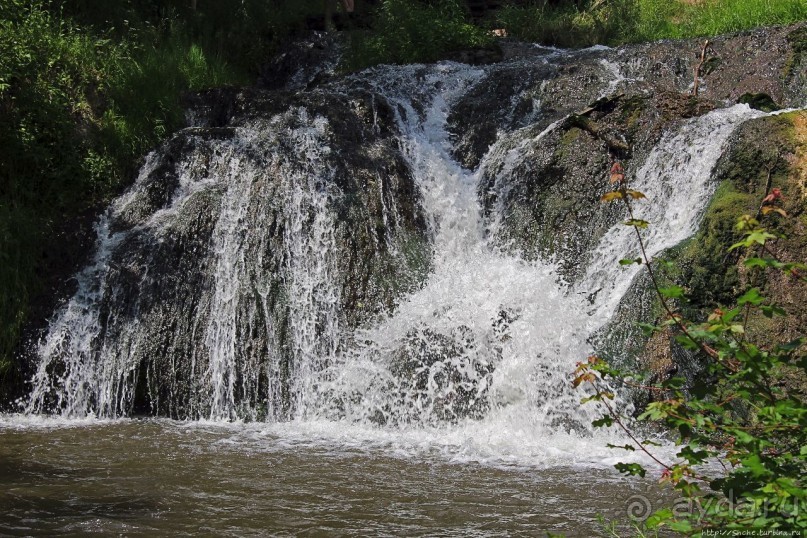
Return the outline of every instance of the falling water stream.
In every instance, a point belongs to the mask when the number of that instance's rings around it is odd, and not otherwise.
[[[494,144],[476,171],[464,169],[453,158],[445,123],[453,103],[483,78],[484,69],[450,64],[385,68],[335,84],[333,92],[364,83],[393,105],[400,133],[399,142],[420,191],[432,249],[430,272],[421,288],[401,298],[392,312],[350,331],[340,319],[335,224],[326,120],[301,108],[238,127],[234,138],[215,142],[215,156],[202,175],[189,165],[166,206],[130,229],[113,230],[109,223],[131,211],[145,180],[159,164],[159,153],[149,156],[137,184],[99,220],[96,258],[78,277],[79,291],[54,318],[38,350],[40,360],[23,413],[0,420],[0,494],[4,507],[0,532],[15,535],[50,533],[265,535],[297,533],[431,535],[439,531],[467,535],[535,534],[547,530],[585,537],[598,528],[596,514],[619,519],[657,503],[664,495],[652,481],[622,481],[608,466],[627,457],[605,446],[625,443],[618,432],[593,430],[596,408],[579,406],[580,395],[569,384],[570,371],[590,350],[589,338],[610,319],[640,268],[619,266],[618,259],[637,254],[631,229],[617,225],[583,258],[582,279],[565,283],[552,260],[527,261],[503,251],[494,239],[500,215],[484,218],[476,191],[481,172],[495,166],[501,180],[556,124],[515,148]],[[113,254],[133,239],[169,237],[173,219],[199,193],[216,191],[221,195],[205,282],[211,294],[189,310],[192,397],[171,404],[183,421],[126,419],[140,382],[154,372],[140,372],[137,351],[149,336],[140,329],[139,303],[116,304]],[[709,176],[735,126],[761,114],[737,105],[687,121],[665,135],[637,172],[634,185],[650,199],[638,209],[652,225],[646,240],[651,256],[692,235],[714,187]],[[273,277],[286,286],[290,316],[285,356],[277,349],[280,329],[269,315]],[[247,254],[271,251],[270,214],[283,221],[283,261],[266,274],[267,261]],[[252,179],[264,171],[240,156],[260,150],[263,167],[279,170],[286,184],[272,193]],[[402,364],[401,356],[412,349],[431,360]],[[394,203],[384,207],[384,223],[396,220]],[[243,336],[260,333],[263,349]],[[151,277],[147,271],[137,277],[143,286]],[[174,398],[170,390],[153,398]]]

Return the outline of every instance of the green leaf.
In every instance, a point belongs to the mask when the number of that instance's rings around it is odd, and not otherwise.
[[[634,463],[623,463],[621,462],[614,465],[614,467],[620,472],[632,476],[636,476],[645,477],[646,471],[640,464]]]
[[[784,352],[791,352],[796,350],[804,345],[807,341],[807,337],[801,337],[791,341],[786,344],[779,345],[778,349]]]
[[[667,525],[671,530],[685,534],[689,533],[693,530],[692,526],[690,522],[686,520],[676,520],[668,523]]]
[[[598,427],[609,427],[613,424],[613,420],[611,416],[606,415],[599,419],[593,421],[591,426]]]
[[[668,521],[672,519],[674,515],[671,509],[667,508],[659,510],[649,516],[645,522],[646,526],[650,529],[654,529]]]
[[[761,311],[765,317],[772,318],[775,316],[785,316],[787,315],[786,311],[782,308],[778,306],[774,305],[764,305],[759,307]]]
[[[758,288],[752,288],[740,297],[738,299],[738,305],[742,306],[746,304],[759,305],[764,301],[764,297],[761,296]]]
[[[650,223],[647,221],[640,219],[630,219],[624,222],[624,224],[628,226],[633,226],[642,229],[647,228]]]
[[[775,239],[776,236],[763,230],[755,230],[747,234],[747,236],[744,240],[734,244],[728,249],[730,251],[740,247],[749,247],[755,244],[764,245],[768,239]]]
[[[752,476],[758,477],[762,477],[769,474],[769,472],[763,464],[759,455],[760,454],[752,453],[747,457],[742,460],[742,464],[744,468],[748,470]]]
[[[624,266],[628,265],[637,264],[642,264],[642,259],[637,257],[638,258],[630,259],[623,259],[619,260],[619,264]]]
[[[645,336],[650,336],[656,332],[661,330],[661,327],[653,324],[639,322],[641,323],[636,323],[642,330]]]
[[[675,376],[670,378],[664,382],[664,387],[674,389],[682,389],[686,384],[686,378],[679,376]]]
[[[751,268],[757,267],[760,268],[765,268],[770,267],[775,268],[779,268],[782,264],[775,259],[767,258],[752,257],[747,259],[743,262],[746,267]]]
[[[693,445],[684,446],[678,453],[678,456],[687,460],[691,464],[698,464],[704,462],[708,458],[709,454],[706,450],[700,450],[696,448],[695,449]]]
[[[660,287],[658,290],[661,295],[667,298],[685,298],[684,289],[679,286],[672,286],[668,287]]]
[[[629,444],[621,445],[615,445],[608,443],[606,445],[608,448],[621,449],[628,451],[635,451],[635,447]]]

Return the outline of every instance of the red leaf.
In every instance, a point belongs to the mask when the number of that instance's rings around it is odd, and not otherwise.
[[[762,204],[773,203],[774,201],[782,198],[781,190],[778,188],[773,188],[767,196],[763,199]]]

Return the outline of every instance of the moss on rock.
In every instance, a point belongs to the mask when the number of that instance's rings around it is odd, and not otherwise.
[[[745,254],[739,249],[729,252],[729,248],[742,238],[735,226],[738,218],[745,214],[757,215],[762,200],[774,187],[781,190],[788,219],[773,213],[762,221],[764,226],[781,236],[767,245],[783,261],[804,262],[807,258],[807,228],[805,221],[807,142],[807,111],[789,113],[752,120],[742,125],[734,135],[730,147],[719,162],[714,174],[719,184],[695,237],[667,251],[657,265],[662,278],[687,287],[690,302],[679,306],[690,320],[704,319],[712,309],[735,304],[736,297],[749,287],[760,287],[763,295],[786,310],[788,317],[771,319],[758,314],[749,318],[747,330],[749,338],[769,344],[788,341],[804,333],[807,322],[807,284],[775,271],[751,273],[743,264]],[[698,364],[670,364],[671,356],[677,362],[688,355],[670,338],[640,336],[638,329],[626,332],[616,327],[631,317],[634,322],[659,322],[662,312],[658,299],[649,289],[648,278],[638,279],[626,297],[615,321],[603,334],[598,345],[606,351],[621,348],[624,355],[637,358],[640,369],[657,378],[660,364],[671,370],[677,369],[692,376]],[[781,384],[807,386],[790,374],[782,373]],[[636,303],[645,305],[637,310]]]

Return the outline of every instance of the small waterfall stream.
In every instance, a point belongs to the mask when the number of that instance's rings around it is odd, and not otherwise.
[[[419,190],[432,250],[429,277],[419,289],[402,297],[391,311],[352,329],[345,324],[340,288],[347,277],[341,269],[337,205],[344,196],[334,185],[337,158],[328,144],[329,120],[301,107],[235,127],[232,138],[205,140],[187,156],[186,170],[159,211],[135,219],[161,162],[159,152],[151,154],[134,188],[114,203],[98,225],[98,248],[94,262],[78,276],[79,291],[54,318],[38,349],[39,361],[25,413],[56,412],[68,417],[129,415],[144,391],[155,410],[163,400],[179,419],[266,420],[266,430],[288,437],[335,439],[345,443],[381,443],[399,450],[420,449],[446,451],[452,458],[556,464],[616,459],[604,443],[619,440],[616,432],[591,431],[594,408],[582,408],[568,378],[576,363],[590,353],[589,337],[609,320],[640,268],[619,266],[618,259],[635,255],[636,247],[631,229],[617,224],[584,259],[583,279],[570,285],[561,278],[552,259],[530,262],[502,251],[493,239],[498,217],[483,218],[477,193],[480,174],[492,159],[516,163],[528,156],[528,145],[509,150],[494,145],[476,172],[464,169],[453,160],[445,123],[454,102],[485,76],[485,69],[450,64],[381,68],[335,85],[341,93],[363,84],[392,105],[399,131],[398,142]],[[649,197],[637,210],[652,225],[646,239],[653,255],[692,235],[713,188],[709,176],[735,126],[761,114],[737,105],[686,122],[665,136],[637,173],[633,185]],[[135,295],[155,281],[149,268],[166,244],[179,240],[178,226],[203,202],[215,212],[209,242],[197,246],[198,257],[184,273],[198,285],[179,300]],[[158,330],[177,332],[163,362],[142,357],[152,331],[144,315],[159,310],[184,321]],[[389,231],[398,218],[378,176],[383,229],[373,240],[398,249]],[[119,264],[131,242],[153,244],[153,258]],[[154,387],[159,370],[188,369],[172,386]],[[130,219],[136,224],[116,230],[109,222]],[[506,183],[508,166],[501,166],[497,181]],[[598,289],[591,304],[584,296]]]

